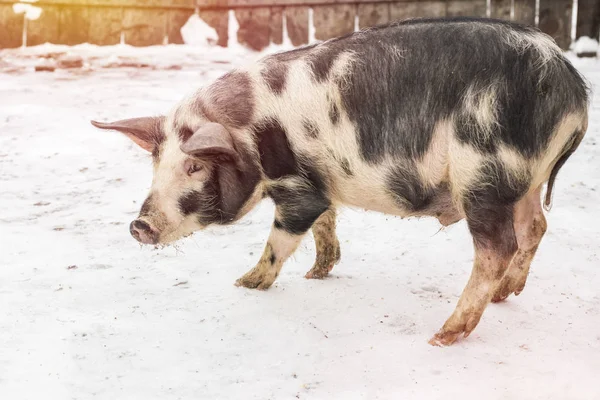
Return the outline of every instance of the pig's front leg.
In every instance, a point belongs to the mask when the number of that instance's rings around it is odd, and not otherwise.
[[[303,235],[293,235],[275,227],[273,227],[262,255],[256,266],[236,281],[236,286],[241,286],[263,290],[268,289],[273,283],[279,274],[283,264],[296,249],[302,240]]]
[[[274,200],[276,207],[275,220],[273,224],[269,238],[258,264],[251,270],[236,281],[236,285],[264,290],[270,287],[279,274],[283,264],[296,249],[307,232],[318,218],[330,207],[330,202],[326,195],[326,189],[318,182],[314,182],[304,178],[289,178],[269,184],[267,194]]]

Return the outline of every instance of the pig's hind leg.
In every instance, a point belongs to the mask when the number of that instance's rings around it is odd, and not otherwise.
[[[498,302],[504,300],[512,293],[519,295],[524,288],[528,275],[531,263],[534,256],[547,228],[547,223],[541,205],[541,187],[540,187],[520,200],[515,207],[515,219],[514,224],[519,250],[513,259],[508,271],[504,277],[502,282],[493,297],[492,302]]]
[[[484,311],[498,289],[518,249],[517,236],[515,230],[515,205],[528,189],[529,180],[527,176],[523,177],[513,174],[498,161],[489,161],[479,168],[479,181],[474,182],[464,193],[463,202],[467,223],[473,239],[475,250],[475,257],[472,273],[453,313],[440,330],[429,342],[433,345],[449,345],[456,341],[460,335],[468,336],[477,325]]]
[[[305,278],[310,279],[321,279],[327,276],[332,269],[339,261],[341,257],[340,247],[338,239],[336,235],[336,212],[335,208],[331,207],[319,217],[312,226],[312,230],[315,242],[316,250],[316,259],[312,268],[306,273]]]

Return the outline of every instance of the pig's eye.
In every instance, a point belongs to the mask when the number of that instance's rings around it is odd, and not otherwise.
[[[194,173],[199,171],[203,169],[203,166],[200,165],[195,163],[190,163],[188,169],[188,175],[192,175]]]

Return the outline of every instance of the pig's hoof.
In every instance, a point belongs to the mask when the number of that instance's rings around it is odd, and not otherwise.
[[[256,274],[251,271],[240,278],[236,280],[235,285],[239,287],[241,286],[252,289],[265,290],[269,288],[274,282],[276,277],[269,277],[265,275],[260,275]]]
[[[436,346],[447,346],[451,345],[463,334],[466,339],[476,327],[481,317],[481,313],[472,312],[459,318],[456,318],[454,313],[439,331],[429,340],[429,344]]]
[[[433,346],[437,346],[440,347],[452,345],[458,338],[462,332],[438,332],[430,339],[428,343]]]
[[[502,302],[508,298],[511,293],[503,293],[505,292],[499,293],[497,292],[493,297],[491,301],[493,303],[498,303]]]
[[[492,298],[492,302],[496,303],[500,302],[504,300],[512,294],[518,296],[523,290],[525,286],[527,279],[527,273],[522,273],[517,275],[513,275],[507,274],[503,279],[500,285],[494,294]]]
[[[513,279],[507,274],[501,282],[500,286],[497,289],[493,296],[491,301],[494,303],[503,302],[513,291]]]
[[[341,255],[339,243],[336,243],[336,245],[332,247],[329,247],[322,251],[317,254],[317,259],[315,263],[311,269],[305,275],[305,279],[322,279],[326,277],[336,264],[338,264],[341,258]]]
[[[508,295],[504,296],[500,296],[496,295],[492,298],[491,302],[494,303],[498,303],[502,302],[508,298]]]
[[[456,331],[445,330],[443,328],[431,338],[428,343],[431,345],[440,347],[452,345],[459,338],[461,334],[464,334],[464,338],[468,337],[472,331],[472,329],[468,330],[467,329],[463,329]]]
[[[334,263],[332,263],[327,266],[324,266],[315,264],[312,269],[308,271],[305,275],[306,280],[307,279],[324,279],[334,267]]]
[[[498,303],[503,301],[507,298],[513,293],[517,296],[520,294],[524,287],[524,282],[516,282],[513,278],[509,277],[505,277],[501,284],[494,294],[491,301],[494,303]]]
[[[524,289],[527,280],[527,276],[526,276],[522,278],[514,285],[514,291],[513,291],[515,296],[519,296]]]

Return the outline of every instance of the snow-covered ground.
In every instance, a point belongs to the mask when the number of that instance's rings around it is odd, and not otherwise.
[[[127,229],[144,199],[151,180],[151,158],[120,134],[96,130],[89,123],[90,119],[107,120],[162,113],[192,89],[205,84],[233,66],[257,57],[249,52],[176,46],[142,49],[120,46],[104,49],[80,46],[73,48],[42,48],[0,52],[0,66],[13,73],[0,74],[0,399],[326,399],[557,399],[600,399],[600,206],[600,96],[594,98],[587,138],[559,175],[547,232],[522,295],[489,307],[472,336],[448,348],[434,348],[426,343],[452,311],[470,273],[473,250],[464,221],[441,232],[435,219],[407,220],[362,211],[344,210],[338,219],[343,260],[325,281],[303,279],[314,258],[314,242],[309,236],[270,290],[263,292],[234,287],[233,283],[260,257],[272,220],[272,205],[266,202],[236,226],[200,232],[172,247],[159,250],[139,246]],[[52,50],[85,55],[84,69],[31,72],[38,56]],[[600,88],[600,61],[589,59],[573,61],[596,86]],[[147,68],[103,68],[104,62],[118,67],[120,55],[149,63]]]

